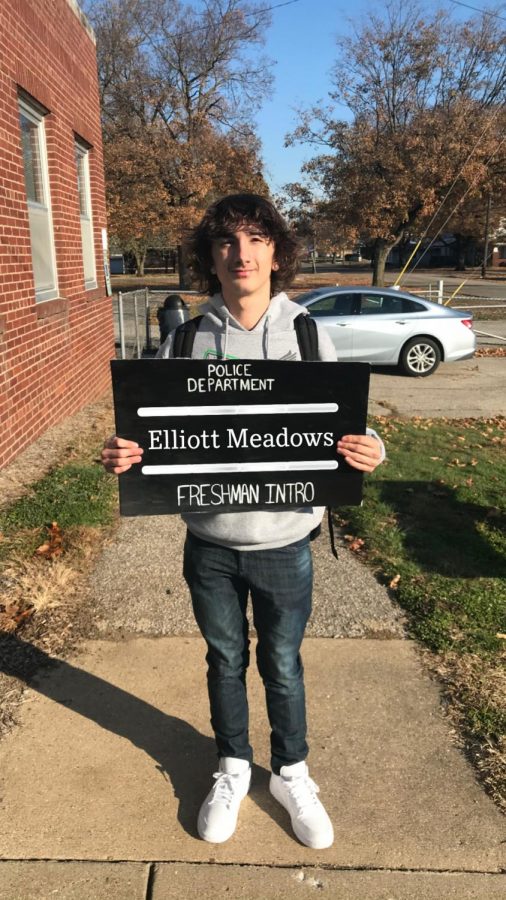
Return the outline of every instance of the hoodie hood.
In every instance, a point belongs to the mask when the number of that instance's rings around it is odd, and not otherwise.
[[[220,292],[214,295],[200,308],[200,312],[205,315],[218,326],[229,321],[231,327],[243,332],[252,333],[263,331],[267,319],[270,325],[275,327],[282,326],[283,330],[287,327],[293,328],[293,320],[302,312],[308,312],[303,308],[289,299],[285,292],[281,292],[271,298],[270,304],[265,313],[252,330],[245,329],[230,313]]]

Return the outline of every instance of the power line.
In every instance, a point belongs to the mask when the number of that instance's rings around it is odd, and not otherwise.
[[[448,223],[469,192],[476,186],[480,179],[478,178],[471,183],[454,208],[445,220],[435,235],[425,249],[411,270],[410,274],[414,271],[433,244],[442,232],[447,223]],[[498,152],[501,147],[506,141],[506,134],[500,142],[494,151],[486,161],[487,166]]]
[[[474,154],[482,139],[493,123],[498,114],[503,109],[503,105],[497,107],[496,111],[489,119],[487,124],[478,138],[478,139],[468,155],[462,166],[456,175],[453,181],[432,217],[423,234],[420,240],[423,240],[429,231],[444,205],[469,161]]]
[[[244,18],[255,17],[274,10],[301,2],[301,0],[284,0],[284,2],[255,10],[249,13],[244,13]],[[197,26],[193,28],[183,31],[176,32],[170,35],[170,37],[175,38],[183,37],[189,34],[193,34],[199,30],[205,30],[209,27],[209,23],[205,25]],[[199,13],[200,17],[204,15],[204,13]]]
[[[265,6],[260,9],[256,9],[249,13],[244,13],[244,19],[250,19],[263,13],[271,12],[276,9],[280,9],[284,6],[293,6],[294,3],[300,3],[302,0],[284,0],[284,3],[277,3],[272,6]],[[207,25],[196,25],[195,28],[188,28],[187,31],[178,31],[170,36],[174,38],[184,37],[188,34],[195,34],[196,31],[204,31],[209,27],[208,23]],[[199,13],[200,17],[206,14],[204,13]],[[238,10],[234,10],[235,13]]]
[[[481,14],[497,18],[506,21],[506,17],[500,15],[500,14],[470,5],[459,0],[450,0],[454,5],[458,5],[465,8],[481,13]]]

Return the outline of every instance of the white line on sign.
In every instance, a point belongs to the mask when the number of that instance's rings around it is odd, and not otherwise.
[[[266,404],[206,406],[156,407],[142,407],[137,409],[138,417],[167,417],[176,416],[180,417],[195,416],[255,415],[274,414],[336,413],[339,407],[337,403],[295,403],[291,404]]]
[[[251,463],[224,463],[189,465],[147,465],[142,467],[142,475],[164,475],[222,473],[237,473],[312,470],[332,470],[338,468],[338,460],[298,461],[281,462]]]

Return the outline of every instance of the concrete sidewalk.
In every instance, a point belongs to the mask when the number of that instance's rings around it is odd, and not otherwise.
[[[261,685],[255,673],[250,676],[251,735],[256,754],[251,793],[242,806],[238,831],[227,844],[215,846],[199,841],[195,829],[198,807],[209,786],[214,765],[214,749],[208,721],[203,644],[199,637],[134,638],[124,641],[91,641],[76,659],[38,677],[26,696],[21,725],[1,745],[2,803],[0,810],[0,854],[0,889],[1,900],[29,900],[53,896],[81,899],[186,897],[198,890],[203,898],[221,897],[227,887],[230,897],[270,898],[291,896],[293,891],[322,886],[335,898],[489,898],[501,896],[504,826],[500,813],[482,791],[439,714],[437,689],[421,671],[415,648],[409,641],[307,639],[305,645],[312,770],[335,826],[336,840],[328,851],[311,851],[293,839],[287,815],[269,795],[267,725]]]
[[[287,815],[268,794],[268,727],[261,684],[253,666],[249,678],[251,737],[256,756],[251,793],[242,805],[238,830],[226,845],[209,845],[198,839],[195,828],[198,807],[209,788],[216,763],[205,690],[204,644],[196,633],[180,571],[183,531],[177,518],[123,520],[116,541],[105,551],[89,586],[103,638],[88,642],[75,658],[42,671],[26,693],[19,726],[0,745],[0,900],[161,900],[199,895],[205,900],[221,897],[275,900],[324,889],[329,897],[347,900],[436,900],[504,897],[504,819],[477,782],[441,714],[437,687],[424,673],[414,644],[403,637],[402,618],[370,573],[343,548],[337,565],[324,538],[315,543],[316,591],[310,634],[304,645],[311,750],[310,766],[335,825],[336,839],[329,851],[311,851],[294,840]]]

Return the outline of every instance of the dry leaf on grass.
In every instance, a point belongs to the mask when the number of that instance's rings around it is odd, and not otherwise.
[[[63,553],[63,534],[56,521],[52,523],[49,529],[49,539],[35,550],[35,554],[42,556],[47,559],[52,560]]]
[[[474,355],[477,357],[502,357],[506,356],[506,347],[499,347],[489,348],[481,347],[476,350]]]
[[[349,542],[349,549],[355,552],[360,552],[364,546],[364,540],[360,538],[353,536],[355,535],[345,534],[344,539]]]
[[[9,601],[4,605],[0,605],[0,631],[8,633],[13,633],[25,619],[32,615],[34,611],[33,607],[25,607],[22,601]]]

